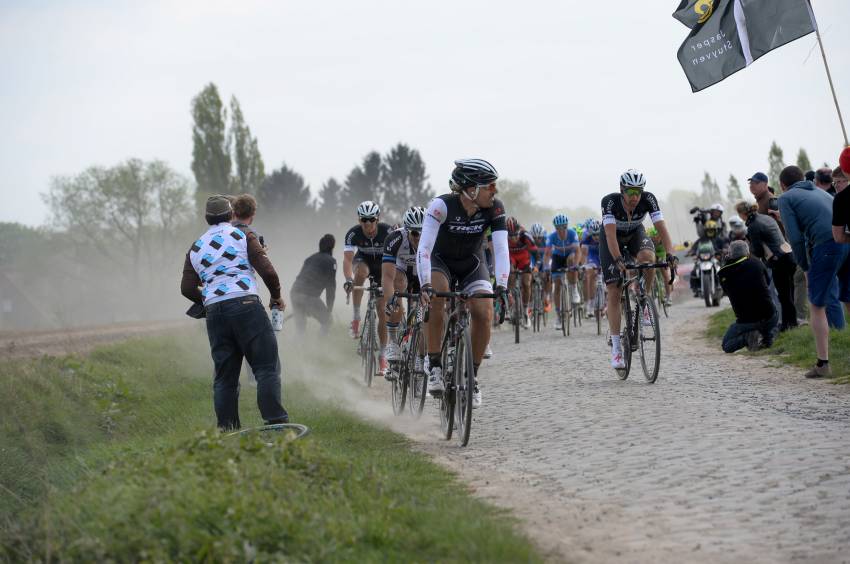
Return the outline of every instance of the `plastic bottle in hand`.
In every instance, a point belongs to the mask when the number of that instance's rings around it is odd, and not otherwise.
[[[281,331],[283,327],[283,313],[279,307],[273,306],[271,309],[271,321],[272,327],[274,331]]]

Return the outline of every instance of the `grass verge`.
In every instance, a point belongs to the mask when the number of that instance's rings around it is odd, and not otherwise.
[[[121,561],[439,561],[540,561],[540,556],[526,539],[515,532],[515,521],[504,512],[475,499],[453,475],[412,450],[405,437],[360,420],[341,407],[313,398],[305,384],[287,384],[285,402],[293,419],[312,427],[309,438],[293,442],[278,434],[271,442],[254,434],[236,438],[222,437],[213,427],[210,382],[211,365],[202,334],[136,340],[102,348],[88,356],[0,363],[0,550],[0,560]],[[240,403],[245,425],[259,424],[252,387],[244,386]]]
[[[756,352],[743,351],[747,355],[777,357],[787,364],[804,368],[810,368],[817,360],[815,351],[814,338],[810,327],[803,326],[780,334],[770,349]],[[830,364],[835,377],[831,381],[837,384],[850,384],[850,328],[842,331],[830,330]],[[720,343],[726,330],[735,320],[734,312],[730,308],[711,314],[706,332],[707,337]]]

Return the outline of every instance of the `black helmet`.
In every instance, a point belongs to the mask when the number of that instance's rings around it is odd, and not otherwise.
[[[455,167],[451,174],[450,186],[454,189],[463,189],[478,186],[488,185],[498,179],[498,173],[494,167],[488,162],[482,159],[461,159],[454,161]]]

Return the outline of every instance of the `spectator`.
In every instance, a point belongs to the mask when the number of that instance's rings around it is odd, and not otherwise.
[[[219,429],[237,429],[241,426],[238,412],[239,378],[243,357],[247,359],[257,380],[257,402],[262,417],[268,424],[288,422],[288,416],[281,402],[280,363],[276,338],[269,319],[262,306],[254,272],[259,273],[271,294],[270,307],[285,308],[278,276],[254,233],[244,233],[229,223],[233,218],[232,202],[226,196],[211,196],[206,203],[206,221],[210,227],[192,246],[185,258],[180,292],[195,304],[202,304],[205,310],[206,325],[214,367],[214,405]]]
[[[768,176],[762,172],[758,172],[748,179],[750,191],[756,200],[758,207],[758,213],[769,215],[778,221],[778,200],[774,195],[772,190],[768,185]]]
[[[831,376],[828,353],[829,323],[840,330],[845,326],[844,313],[836,301],[832,303],[836,294],[844,302],[850,301],[850,287],[846,286],[848,276],[844,276],[844,283],[839,286],[839,273],[846,274],[850,247],[836,243],[833,239],[831,222],[833,198],[824,191],[816,189],[813,183],[805,180],[800,167],[788,166],[780,174],[780,183],[784,192],[779,201],[780,210],[797,264],[807,273],[809,302],[811,306],[811,322],[817,353],[817,364],[804,375],[810,378]]]
[[[829,167],[819,168],[816,172],[815,184],[819,189],[823,190],[833,196],[835,195],[836,191],[833,186],[832,171]]]
[[[255,233],[260,244],[265,249],[267,249],[263,236],[256,231],[252,226],[257,209],[257,203],[255,198],[249,194],[243,194],[232,199],[234,220],[233,225],[246,233],[251,232]]]
[[[836,168],[833,172],[833,178],[836,191],[836,195],[833,201],[833,238],[838,243],[850,243],[850,190],[847,189],[850,172],[845,173],[842,168]]]
[[[332,234],[326,234],[319,240],[319,251],[306,259],[292,287],[291,298],[294,310],[296,327],[299,334],[303,334],[306,327],[306,317],[313,317],[319,321],[323,335],[328,333],[331,321],[336,289],[336,261],[332,255],[336,240]],[[324,290],[326,304],[321,303],[320,296]]]
[[[815,182],[816,174],[817,173],[813,170],[807,170],[805,174],[805,178],[806,180],[811,182]]]
[[[778,331],[779,317],[770,294],[768,273],[761,261],[749,257],[749,245],[744,241],[735,241],[730,245],[728,262],[720,271],[720,283],[729,299],[737,320],[730,326],[724,336],[722,347],[725,353],[732,353],[745,347],[751,350],[770,347]]]
[[[730,241],[739,240],[747,240],[747,228],[744,221],[741,217],[731,216],[728,223],[729,227],[729,237]]]

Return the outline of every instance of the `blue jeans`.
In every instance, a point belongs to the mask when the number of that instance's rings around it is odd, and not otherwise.
[[[773,316],[769,319],[760,322],[744,323],[734,322],[728,329],[723,339],[722,348],[725,353],[733,353],[747,346],[747,334],[753,331],[757,331],[761,334],[763,342],[769,346],[771,345],[779,329],[779,316],[777,309]]]
[[[842,330],[845,326],[844,312],[839,301],[850,302],[850,245],[840,244],[833,241],[828,241],[815,246],[811,252],[811,259],[808,274],[809,300],[812,305],[826,308],[827,318],[830,326]]]
[[[276,338],[268,316],[257,296],[246,296],[222,301],[206,307],[206,325],[215,371],[213,388],[214,392],[214,404],[218,427],[224,430],[241,428],[238,411],[239,380],[243,358],[247,359],[257,381],[257,402],[261,416],[267,423],[288,423],[288,415],[281,403],[281,370]]]

